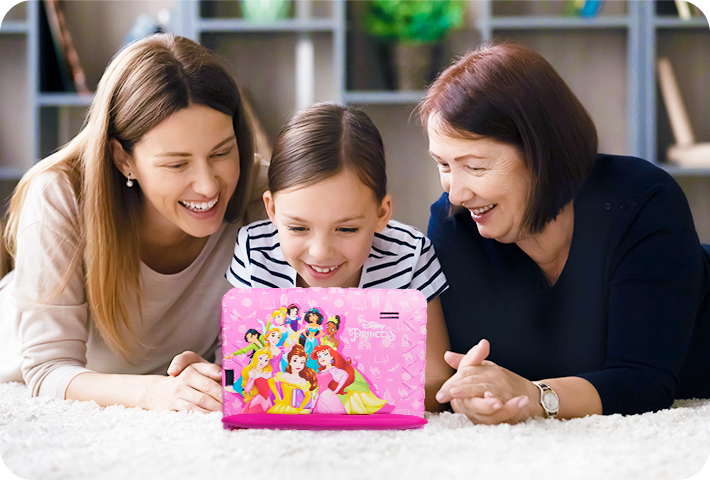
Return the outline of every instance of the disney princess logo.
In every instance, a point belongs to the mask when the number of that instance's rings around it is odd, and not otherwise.
[[[356,327],[352,327],[348,329],[348,334],[353,342],[362,338],[368,339],[377,338],[384,339],[386,338],[393,342],[396,338],[395,333],[390,329],[386,328],[386,325],[372,321],[365,321],[361,323],[362,328]]]

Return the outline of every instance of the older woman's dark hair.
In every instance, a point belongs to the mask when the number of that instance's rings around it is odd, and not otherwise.
[[[426,128],[434,117],[439,132],[459,139],[487,137],[518,147],[521,152],[532,179],[532,187],[524,220],[531,233],[539,232],[573,199],[595,165],[598,143],[596,127],[588,113],[561,77],[543,57],[526,47],[510,44],[483,47],[465,55],[441,73],[429,88],[418,109],[421,122]]]

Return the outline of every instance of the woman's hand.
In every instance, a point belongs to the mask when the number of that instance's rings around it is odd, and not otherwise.
[[[168,369],[169,377],[155,376],[146,377],[147,385],[142,393],[140,403],[143,408],[159,410],[190,410],[203,412],[218,411],[222,410],[222,375],[221,366],[208,362],[194,352],[186,351],[174,358]]]
[[[487,360],[490,350],[489,342],[483,339],[465,355],[449,352],[445,353],[445,360],[451,367],[457,369],[456,373],[446,381],[437,394],[436,399],[441,403],[450,402],[455,412],[464,414],[475,423],[491,424],[520,422],[534,415],[541,415],[541,407],[535,402],[530,401],[539,391],[536,386],[526,379]]]

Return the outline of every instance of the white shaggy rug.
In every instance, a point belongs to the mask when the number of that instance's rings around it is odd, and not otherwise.
[[[696,478],[710,478],[710,464],[704,467],[710,454],[710,400],[679,401],[669,410],[633,416],[595,416],[567,421],[535,419],[519,425],[473,426],[464,416],[447,413],[428,415],[429,423],[423,429],[407,431],[275,431],[253,430],[227,431],[222,429],[221,414],[153,412],[116,406],[103,408],[92,402],[77,402],[29,397],[24,384],[0,384],[0,456],[9,470],[24,479],[234,479],[265,480],[274,478],[346,480],[353,479],[599,479],[684,479],[702,471]]]

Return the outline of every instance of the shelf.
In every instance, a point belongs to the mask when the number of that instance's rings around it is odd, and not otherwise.
[[[7,34],[24,34],[28,33],[29,29],[29,24],[25,21],[3,21],[0,27],[0,35]]]
[[[200,19],[196,21],[196,29],[203,33],[212,33],[267,32],[271,33],[286,32],[301,32],[305,33],[310,32],[324,32],[336,30],[336,22],[331,19],[313,19],[307,20],[287,19],[272,23],[257,23],[241,19]]]
[[[424,95],[424,91],[345,91],[342,96],[343,102],[357,104],[395,104],[399,105],[406,104],[416,104],[421,101]]]
[[[674,177],[710,177],[710,166],[706,168],[688,168],[671,165],[659,164],[655,164]]]
[[[37,105],[43,107],[87,107],[91,105],[94,97],[93,95],[81,95],[74,93],[40,93],[37,97]]]
[[[630,23],[627,16],[623,15],[619,16],[600,16],[589,18],[571,17],[549,16],[526,17],[522,16],[493,17],[489,21],[490,27],[494,29],[527,30],[562,29],[588,29],[611,28],[628,28]]]
[[[679,28],[698,29],[702,28],[707,30],[709,26],[707,19],[698,17],[692,18],[688,20],[683,20],[676,17],[667,18],[657,17],[654,21],[655,26],[658,28]]]
[[[4,167],[0,167],[0,180],[6,180],[17,181],[23,176],[27,169],[23,168]]]

